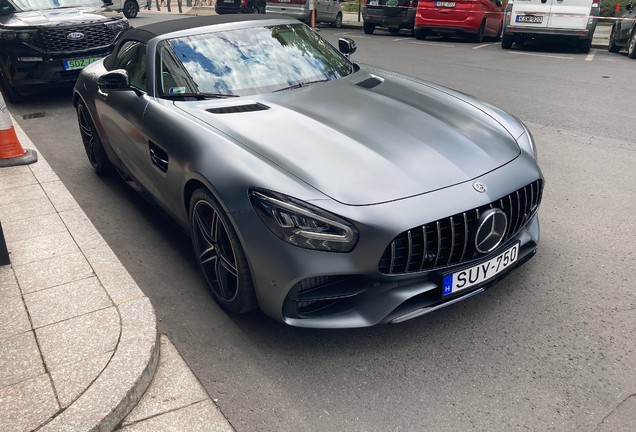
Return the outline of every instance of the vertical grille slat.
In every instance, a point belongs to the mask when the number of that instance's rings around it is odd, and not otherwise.
[[[471,240],[472,235],[471,230],[475,230],[475,224],[485,210],[499,207],[506,215],[508,219],[508,228],[504,236],[502,244],[512,237],[527,224],[534,215],[540,205],[543,191],[543,183],[540,179],[505,196],[476,208],[435,221],[403,232],[394,238],[382,255],[378,268],[382,274],[401,274],[422,271],[426,271],[472,260],[480,256],[475,250],[475,246]]]

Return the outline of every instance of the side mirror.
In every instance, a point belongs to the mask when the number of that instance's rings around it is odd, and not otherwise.
[[[495,3],[497,7],[501,7],[502,5],[501,1],[499,0],[495,0]]]
[[[117,69],[103,75],[98,79],[98,86],[100,90],[127,90],[131,89],[130,82],[128,75],[126,70],[121,69]]]
[[[338,47],[339,45],[339,51],[347,57],[347,58],[356,51],[357,47],[355,42],[353,39],[349,38],[339,38]]]
[[[626,6],[626,10],[628,11],[631,11],[633,7],[631,3],[632,2],[628,3]]]

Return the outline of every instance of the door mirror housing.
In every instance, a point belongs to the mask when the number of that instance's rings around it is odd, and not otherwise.
[[[130,84],[130,80],[126,70],[121,69],[117,69],[103,75],[98,79],[98,86],[100,90],[128,90],[132,89]]]
[[[627,2],[626,9],[627,11],[631,11],[633,7],[630,1],[628,4]]]
[[[502,6],[502,2],[499,0],[495,0],[495,3],[497,7],[501,7]]]
[[[339,38],[339,44],[338,42],[339,51],[347,57],[347,58],[356,51],[357,47],[355,42],[353,39],[349,38]]]

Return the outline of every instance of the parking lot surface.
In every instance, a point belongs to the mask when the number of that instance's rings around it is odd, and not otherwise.
[[[546,187],[540,212],[542,240],[536,257],[492,289],[463,302],[402,324],[357,330],[323,331],[286,327],[256,311],[239,317],[226,315],[211,298],[196,264],[189,239],[116,176],[98,177],[92,171],[81,144],[69,88],[45,93],[10,109],[16,120],[32,139],[152,303],[157,313],[159,332],[165,332],[237,431],[309,431],[522,430],[591,431],[630,430],[636,389],[636,358],[633,339],[636,329],[635,263],[636,247],[632,216],[636,210],[635,172],[636,160],[634,62],[623,55],[594,50],[583,55],[565,46],[525,45],[506,52],[495,42],[472,44],[459,39],[418,41],[405,35],[375,34],[325,28],[320,33],[334,44],[340,36],[351,37],[359,44],[353,60],[390,69],[466,92],[499,106],[527,122],[537,141]]]

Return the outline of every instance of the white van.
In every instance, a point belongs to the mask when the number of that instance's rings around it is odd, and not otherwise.
[[[562,37],[576,40],[579,52],[588,53],[590,49],[599,14],[599,0],[510,0],[505,9],[503,26],[502,45],[503,49],[510,49],[513,43],[523,43],[528,40],[532,39]]]

